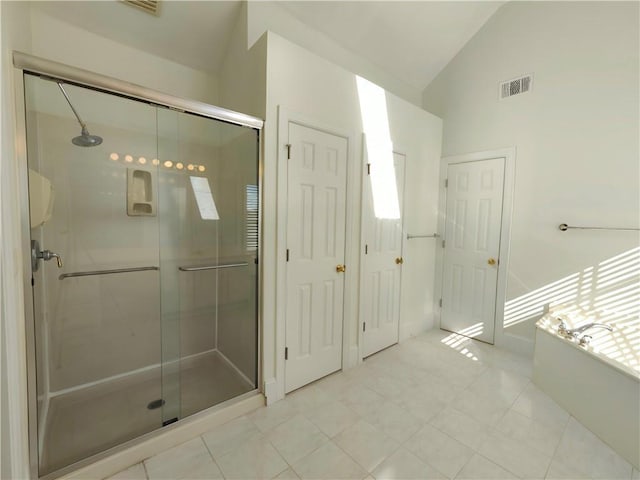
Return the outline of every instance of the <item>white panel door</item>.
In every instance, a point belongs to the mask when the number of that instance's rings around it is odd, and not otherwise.
[[[504,185],[504,157],[449,165],[446,207],[446,220],[441,325],[442,329],[494,344],[494,338],[498,261],[500,249],[500,236],[502,217],[502,201]]]
[[[340,369],[342,365],[342,346],[344,273],[337,267],[344,266],[347,163],[347,139],[293,123],[289,123],[289,136],[290,152],[288,165],[287,256],[286,358],[285,367],[285,391],[289,392],[315,380]]]
[[[395,219],[385,219],[377,218],[373,206],[373,192],[369,175],[365,177],[363,211],[364,218],[363,225],[365,244],[365,252],[363,268],[364,272],[362,293],[363,297],[363,356],[368,356],[392,345],[399,341],[399,329],[403,231],[402,224],[405,155],[394,153],[394,163],[401,218]]]

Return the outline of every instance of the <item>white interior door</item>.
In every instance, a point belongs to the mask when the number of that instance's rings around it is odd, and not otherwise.
[[[365,243],[365,252],[363,268],[364,272],[362,291],[363,331],[363,356],[368,356],[392,345],[398,342],[399,330],[402,254],[402,238],[403,232],[402,223],[405,155],[394,153],[394,164],[401,219],[387,219],[377,218],[373,206],[373,192],[369,174],[365,177],[364,187],[363,216],[364,214],[363,227]]]
[[[494,339],[498,262],[499,258],[505,159],[496,158],[449,165],[447,174],[446,217],[441,328],[493,344]]]
[[[289,122],[289,135],[287,237],[287,287],[285,389],[288,392],[340,369],[342,365],[342,344],[344,277],[344,268],[347,162],[347,139]]]

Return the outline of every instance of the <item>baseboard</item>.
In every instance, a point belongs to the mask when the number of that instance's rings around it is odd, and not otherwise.
[[[266,380],[265,379],[263,392],[266,398],[266,404],[270,405],[281,399],[278,393],[278,387],[277,382],[275,378],[271,378]]]
[[[360,357],[360,351],[358,345],[352,345],[349,347],[347,360],[343,366],[343,370],[345,370],[357,366],[362,360]]]
[[[512,352],[521,355],[533,357],[535,344],[534,340],[506,333],[500,336],[496,336],[495,346]]]
[[[241,400],[232,400],[212,409],[196,414],[189,418],[168,427],[164,427],[162,432],[153,432],[132,442],[138,442],[127,449],[112,454],[78,470],[61,477],[61,480],[77,480],[91,478],[107,478],[125,469],[150,457],[199,436],[213,428],[252,411],[264,405],[265,401],[263,394],[253,392]]]
[[[410,322],[405,322],[401,323],[400,327],[399,338],[399,342],[402,342],[410,338],[421,334],[433,328],[434,326],[434,318],[433,313],[428,313],[424,318]]]

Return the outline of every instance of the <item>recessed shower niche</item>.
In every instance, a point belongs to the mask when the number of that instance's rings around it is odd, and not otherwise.
[[[35,432],[39,476],[54,477],[91,460],[95,455],[201,411],[258,389],[258,162],[259,128],[167,108],[146,102],[28,74],[24,76],[27,134],[27,149],[32,219],[30,237],[38,242],[33,277],[33,369],[36,378],[30,378],[33,411],[31,432]]]

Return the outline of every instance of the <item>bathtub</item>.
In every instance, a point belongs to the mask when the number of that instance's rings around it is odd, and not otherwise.
[[[584,347],[557,334],[557,313],[551,313],[542,317],[536,324],[533,382],[578,420],[636,468],[640,469],[640,373],[637,366],[638,333],[636,328],[615,328],[613,333],[603,330],[590,331],[594,338],[591,345]],[[623,355],[612,355],[612,344],[622,351]],[[568,321],[569,328],[575,327],[577,322]]]

